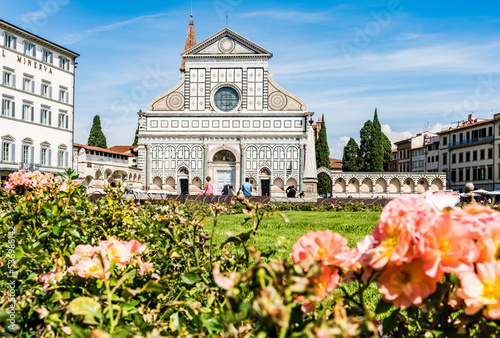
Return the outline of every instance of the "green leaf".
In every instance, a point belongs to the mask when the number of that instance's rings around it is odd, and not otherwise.
[[[194,273],[192,272],[188,272],[181,276],[183,282],[190,285],[195,284],[198,279],[197,275]]]
[[[38,239],[42,239],[46,237],[49,233],[49,231],[45,231],[41,233],[38,237]]]
[[[17,248],[16,246],[15,252],[15,256],[17,260],[21,260],[25,255],[25,253],[23,249],[21,248],[23,247],[18,246]]]
[[[391,314],[382,321],[383,331],[384,334],[390,334],[397,327],[398,321],[399,312],[399,308],[396,308]]]
[[[164,288],[159,282],[151,280],[143,287],[142,291],[149,291],[157,293],[161,293],[164,292]]]
[[[240,244],[240,243],[248,241],[250,238],[255,232],[254,228],[249,230],[245,231],[235,234],[231,235],[222,245],[223,246],[230,243]]]
[[[79,326],[77,325],[69,324],[69,326],[71,329],[71,337],[78,338],[87,338],[90,336],[90,332],[85,330]]]
[[[182,332],[182,318],[179,314],[178,312],[177,312],[170,317],[170,324],[169,326],[172,330],[173,331],[177,330],[178,332]]]
[[[213,313],[209,312],[205,313],[203,313],[200,317],[201,320],[205,328],[206,328],[212,332],[217,332],[222,331],[223,327],[219,322],[216,317],[214,317]]]
[[[392,304],[386,302],[382,299],[380,299],[376,307],[375,312],[376,314],[380,314],[385,313],[391,309],[392,308]]]
[[[79,233],[76,229],[72,228],[73,229],[69,229],[68,231],[71,235],[76,237],[79,238],[80,238],[80,234]]]
[[[59,236],[60,234],[60,227],[56,225],[55,224],[52,228],[52,233],[53,231],[54,235]]]
[[[69,311],[74,315],[83,315],[88,322],[94,323],[96,317],[99,318],[101,317],[100,304],[91,298],[85,297],[80,297],[73,300],[69,303]]]

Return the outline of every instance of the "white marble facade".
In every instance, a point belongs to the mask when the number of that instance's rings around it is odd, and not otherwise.
[[[311,165],[310,172],[316,172],[315,161],[306,157],[307,147],[315,148],[308,136],[311,131],[312,115],[302,100],[277,85],[268,69],[268,60],[273,56],[270,52],[229,29],[226,28],[188,49],[182,55],[185,61],[185,72],[181,73],[181,81],[171,89],[152,100],[146,112],[139,112],[139,166],[145,169],[144,184],[149,189],[160,189],[180,193],[197,194],[205,186],[205,176],[211,176],[216,188],[216,194],[220,194],[224,185],[229,184],[237,190],[248,176],[254,187],[256,195],[284,196],[284,191],[289,184],[301,189],[305,168]]]

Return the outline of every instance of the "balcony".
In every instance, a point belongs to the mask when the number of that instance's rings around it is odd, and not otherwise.
[[[19,169],[23,169],[27,171],[36,171],[40,169],[40,165],[38,164],[25,162],[21,162],[19,166]]]
[[[493,136],[481,137],[469,139],[464,140],[455,142],[448,143],[448,146],[449,148],[462,146],[471,144],[480,143],[484,143],[489,142],[494,140],[494,136],[492,135]]]

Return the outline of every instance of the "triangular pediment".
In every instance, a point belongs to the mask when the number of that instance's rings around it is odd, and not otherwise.
[[[258,45],[238,34],[228,28],[226,28],[208,38],[189,49],[185,51],[182,55],[185,59],[196,58],[221,58],[244,57],[256,57],[268,59],[272,57],[272,53]]]

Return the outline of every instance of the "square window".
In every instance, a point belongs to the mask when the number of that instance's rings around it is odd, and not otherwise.
[[[44,49],[42,51],[42,60],[45,62],[49,63],[53,63],[53,53],[51,51]]]
[[[64,90],[65,89],[60,89],[59,92],[59,101],[62,102],[68,103],[69,99],[68,91]]]
[[[15,49],[15,42],[16,38],[13,36],[5,33],[4,38],[4,46],[8,48],[12,48]]]
[[[29,56],[33,56],[33,58],[36,54],[35,53],[36,48],[34,44],[30,43],[25,41],[24,46],[24,54]]]

